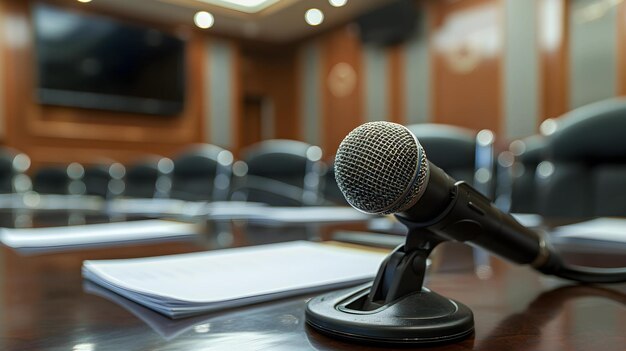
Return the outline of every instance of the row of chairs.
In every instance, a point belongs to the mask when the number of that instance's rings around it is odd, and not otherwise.
[[[416,124],[407,126],[425,148],[429,159],[456,179],[467,181],[488,197],[495,199],[496,205],[505,211],[540,214],[549,217],[626,216],[626,140],[622,135],[626,130],[626,101],[616,99],[593,104],[573,111],[560,118],[543,122],[541,134],[511,142],[509,149],[496,155],[494,133],[488,130],[477,132],[458,127],[438,124]],[[33,178],[33,190],[42,193],[87,194],[105,197],[126,196],[218,201],[233,200],[264,202],[272,205],[293,206],[346,203],[334,180],[333,165],[322,162],[322,150],[316,146],[293,140],[268,140],[252,146],[242,152],[241,160],[236,160],[229,151],[210,144],[195,144],[172,160],[154,156],[126,167],[113,162],[84,168],[76,162],[65,168],[48,168],[37,171]],[[30,162],[25,155],[6,149],[0,155],[0,184],[2,192],[18,192],[28,188],[29,182],[25,174]]]
[[[295,140],[268,140],[252,146],[243,151],[241,159],[236,161],[230,152],[215,145],[205,144],[194,145],[172,159],[155,156],[150,157],[126,167],[118,163],[110,161],[84,167],[77,162],[66,166],[40,168],[34,174],[32,180],[32,190],[45,194],[84,194],[112,198],[119,196],[146,198],[173,198],[187,200],[206,200],[215,201],[234,200],[264,202],[272,205],[293,206],[328,204],[346,205],[345,199],[335,183],[333,165],[322,162],[322,151],[319,147]],[[493,133],[486,130],[477,134],[459,127],[429,124],[416,124],[408,126],[428,151],[429,158],[457,178],[469,181],[487,195],[493,194],[494,184],[492,175],[493,165]],[[7,171],[2,173],[2,179],[21,179],[22,186],[4,187],[3,192],[23,192],[31,189],[30,182],[23,180],[28,164],[17,167],[7,166]],[[15,160],[28,160],[27,155],[11,152]]]
[[[290,206],[313,205],[326,202],[321,194],[325,168],[321,160],[323,151],[318,147],[296,140],[268,140],[252,146],[243,152],[242,160],[235,161],[232,152],[211,144],[199,144],[193,145],[172,159],[156,156],[148,157],[127,167],[117,162],[107,161],[87,166],[75,163],[64,166],[43,167],[35,171],[31,179],[26,174],[31,162],[26,155],[6,148],[0,158],[0,178],[3,183],[2,193],[18,193],[33,190],[40,194],[96,195],[108,199],[120,196],[143,198],[171,198],[194,201],[224,201],[228,200],[259,201],[275,205]]]
[[[502,203],[509,204],[509,209],[514,212],[538,213],[547,217],[567,217],[571,218],[609,216],[626,216],[626,100],[617,98],[594,103],[574,110],[558,118],[546,120],[541,126],[540,134],[512,142],[508,150],[498,156],[499,166],[511,181],[509,191],[498,191],[498,197]]]

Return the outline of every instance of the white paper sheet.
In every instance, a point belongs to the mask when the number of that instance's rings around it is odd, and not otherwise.
[[[212,204],[208,202],[194,201],[186,201],[175,199],[121,198],[112,200],[107,203],[107,211],[111,213],[131,215],[162,216],[189,217],[203,216],[208,213],[209,208]]]
[[[301,207],[272,207],[266,206],[260,207],[256,206],[213,206],[208,217],[214,219],[243,219],[257,223],[266,223],[270,224],[275,223],[296,224],[319,223],[332,223],[363,222],[374,218],[374,216],[360,212],[351,207],[323,206]]]
[[[101,211],[104,207],[106,203],[104,199],[98,196],[86,195],[68,195],[46,194],[40,194],[33,192],[22,194],[0,194],[0,208],[7,209],[27,209],[43,211],[47,210],[76,211]]]
[[[599,241],[605,241],[626,244],[626,218],[598,218],[593,220],[578,223],[555,228],[555,229],[552,233],[561,237],[596,240]]]
[[[18,249],[43,250],[57,248],[62,249],[124,242],[153,240],[196,235],[200,229],[197,224],[160,220],[144,220],[136,221],[57,227],[18,229],[0,228],[0,241],[7,246]]]
[[[599,218],[593,220],[559,227],[554,229],[549,236],[550,243],[558,250],[578,252],[583,252],[588,254],[611,255],[626,255],[626,219],[616,218]]]
[[[156,311],[173,318],[195,315],[203,312],[238,306],[316,291],[365,282],[373,278],[386,254],[310,242],[299,241],[293,242],[160,257],[119,260],[87,261],[83,262],[83,277]]]

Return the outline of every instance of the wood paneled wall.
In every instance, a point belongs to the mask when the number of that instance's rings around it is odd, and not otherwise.
[[[34,51],[29,1],[6,0],[1,2],[5,36],[2,46],[4,81],[5,144],[27,153],[32,159],[35,167],[45,164],[63,164],[75,161],[89,163],[110,159],[122,162],[129,162],[148,153],[155,153],[171,157],[187,145],[203,140],[203,79],[206,60],[204,49],[206,39],[203,34],[190,30],[186,52],[187,66],[186,98],[184,110],[178,116],[155,116],[127,113],[120,113],[74,108],[39,105],[35,100]]]
[[[420,2],[420,10],[426,13],[421,19],[429,19],[430,26],[424,35],[428,35],[431,54],[431,71],[429,96],[431,109],[422,119],[430,122],[454,124],[476,130],[487,128],[498,131],[501,127],[502,113],[502,36],[502,2],[498,0],[468,0],[459,2]],[[320,87],[322,112],[321,120],[322,146],[327,156],[333,155],[341,140],[354,128],[365,121],[365,92],[370,84],[381,85],[387,96],[385,109],[390,114],[379,118],[399,123],[409,123],[410,119],[407,115],[407,99],[417,99],[406,91],[407,67],[412,62],[407,62],[407,43],[383,48],[386,56],[387,74],[384,81],[365,81],[363,59],[364,49],[353,26],[347,25],[315,38],[320,47],[322,72]],[[346,64],[356,73],[356,83],[350,93],[344,96],[338,96],[331,87],[335,79],[332,72],[340,63]],[[417,79],[430,79],[427,77],[417,77]],[[478,38],[474,33],[483,34]]]
[[[389,95],[388,99],[389,103],[390,121],[402,124],[407,124],[406,111],[406,95],[403,93],[406,85],[406,72],[405,65],[406,65],[404,53],[405,47],[398,45],[389,49],[389,75],[387,91]]]
[[[502,65],[503,55],[502,2],[498,0],[468,0],[455,2],[433,2],[428,5],[432,20],[430,36],[431,60],[433,71],[432,88],[433,96],[433,121],[465,127],[476,130],[487,128],[497,131],[501,130],[502,108]]]
[[[245,98],[252,96],[268,97],[272,102],[274,119],[272,137],[279,138],[303,139],[306,134],[302,113],[303,75],[299,48],[314,42],[319,57],[314,110],[317,140],[327,157],[332,156],[346,133],[365,121],[368,84],[384,86],[386,119],[400,123],[408,123],[412,120],[453,124],[477,130],[487,127],[503,135],[506,118],[503,106],[506,33],[504,8],[506,0],[465,0],[461,1],[418,1],[426,25],[420,35],[428,39],[430,77],[409,76],[408,43],[384,48],[386,80],[369,82],[365,78],[365,51],[353,26],[349,24],[322,33],[316,37],[289,45],[250,44],[232,40],[237,55],[233,77],[236,100],[232,101],[236,121],[232,122],[236,152],[245,142],[242,138],[247,127],[240,115],[245,113]],[[208,64],[206,48],[211,39],[208,34],[188,28],[187,65],[187,98],[184,111],[180,115],[164,117],[39,105],[34,98],[33,48],[29,8],[30,1],[0,0],[5,36],[0,45],[2,49],[4,137],[3,143],[28,153],[36,164],[78,162],[89,163],[105,157],[126,163],[149,152],[172,156],[190,143],[207,141],[207,104],[213,103],[206,100],[208,85],[205,81]],[[569,0],[533,0],[537,11],[538,100],[540,105],[538,121],[568,112]],[[431,89],[421,96],[429,103],[417,119],[408,115],[408,103],[418,101],[407,88],[408,78],[427,81]],[[618,94],[626,95],[626,40],[617,41]],[[626,35],[626,3],[620,3],[618,20],[618,39]]]
[[[348,26],[327,34],[321,39],[322,51],[321,87],[323,91],[322,98],[322,118],[321,122],[322,146],[326,156],[332,156],[345,136],[353,129],[363,122],[363,89],[361,47],[357,35],[352,27]]]
[[[297,90],[296,86],[298,73],[296,66],[296,52],[294,46],[281,46],[275,49],[269,44],[269,49],[256,46],[251,48],[245,48],[243,53],[242,78],[242,95],[246,98],[257,98],[270,100],[273,118],[273,129],[270,138],[297,139],[301,127],[298,122]],[[244,134],[246,129],[250,127],[244,124],[240,128],[240,134]],[[244,148],[249,145],[240,145]]]

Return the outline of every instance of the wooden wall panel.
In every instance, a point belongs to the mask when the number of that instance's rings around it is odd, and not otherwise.
[[[404,45],[395,45],[389,49],[389,69],[388,86],[387,90],[389,95],[387,100],[389,104],[390,121],[397,123],[404,124],[406,123],[407,119],[405,108],[405,87],[406,63],[404,59]]]
[[[106,158],[129,162],[147,153],[156,153],[172,156],[190,143],[202,141],[203,83],[202,79],[205,62],[204,49],[205,35],[190,30],[186,54],[187,62],[187,93],[184,110],[178,116],[155,116],[84,109],[40,105],[35,101],[34,50],[32,39],[29,1],[5,0],[2,4],[6,35],[10,39],[3,42],[2,53],[4,60],[4,73],[6,129],[5,143],[30,155],[35,166],[53,163],[66,163],[74,161],[89,163]]]
[[[323,104],[322,111],[321,132],[323,141],[321,145],[327,157],[333,156],[344,137],[353,129],[364,122],[363,110],[362,48],[358,36],[350,26],[346,26],[326,34],[321,38],[322,52],[322,76],[321,80],[323,92],[322,97]]]
[[[295,49],[291,47],[279,47],[274,50],[249,49],[243,55],[244,59],[242,75],[242,94],[246,97],[265,98],[272,102],[274,119],[273,137],[284,139],[299,139],[300,133],[297,99],[297,57]],[[245,124],[240,127],[246,129]],[[240,145],[244,147],[248,145]]]
[[[477,130],[485,128],[489,128],[499,132],[501,128],[502,108],[503,25],[503,3],[498,0],[468,0],[451,2],[445,1],[430,2],[428,11],[432,17],[430,32],[431,60],[433,69],[432,80],[434,122],[452,124]]]

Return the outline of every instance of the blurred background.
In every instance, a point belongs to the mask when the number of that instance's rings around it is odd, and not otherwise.
[[[482,143],[492,145],[482,166],[478,151],[469,153],[475,166],[465,180],[490,184],[483,190],[493,198],[506,194],[501,200],[502,208],[511,208],[512,179],[527,171],[534,180],[537,165],[556,154],[543,151],[543,138],[558,132],[560,117],[580,107],[626,94],[626,6],[622,0],[149,0],[81,0],[33,1],[2,0],[0,10],[2,25],[0,65],[0,138],[2,145],[29,158],[21,168],[43,190],[51,178],[40,172],[73,164],[79,168],[69,180],[88,175],[89,167],[116,164],[128,167],[165,157],[175,162],[199,144],[210,144],[232,153],[222,157],[222,164],[233,164],[234,175],[248,173],[248,165],[235,162],[250,157],[250,147],[269,139],[297,140],[318,147],[307,154],[312,161],[325,161],[319,174],[331,173],[333,157],[341,140],[351,130],[366,121],[385,120],[407,125],[442,124],[483,136]],[[512,168],[515,162],[522,164],[522,155],[532,148],[541,149],[524,167]],[[544,179],[556,170],[552,162],[542,167]],[[124,179],[125,172],[108,169],[109,177]],[[497,167],[505,168],[501,182],[494,182]],[[531,205],[521,212],[541,212]],[[161,164],[166,174],[175,166]],[[584,215],[583,209],[564,214]],[[595,109],[585,115],[602,114]],[[175,195],[176,185],[167,191]],[[611,111],[625,108],[618,104]]]
[[[190,143],[207,142],[235,151],[263,139],[280,138],[299,139],[319,146],[331,157],[343,137],[357,125],[370,120],[389,120],[403,123],[426,122],[446,123],[476,129],[490,128],[506,139],[535,134],[541,121],[587,103],[622,94],[625,81],[620,74],[623,46],[619,29],[623,26],[621,1],[494,0],[422,1],[366,0],[354,1],[228,1],[158,0],[31,1],[2,1],[2,66],[3,93],[2,126],[4,143],[30,155],[34,166],[64,162],[92,162],[97,157],[109,157],[124,163],[149,152],[172,156]],[[194,25],[194,16],[199,10],[212,14],[212,27],[203,30]],[[169,107],[141,110],[142,101],[123,103],[139,95]],[[308,24],[305,15],[310,8],[320,9],[319,25]],[[393,5],[387,12],[379,7]]]

